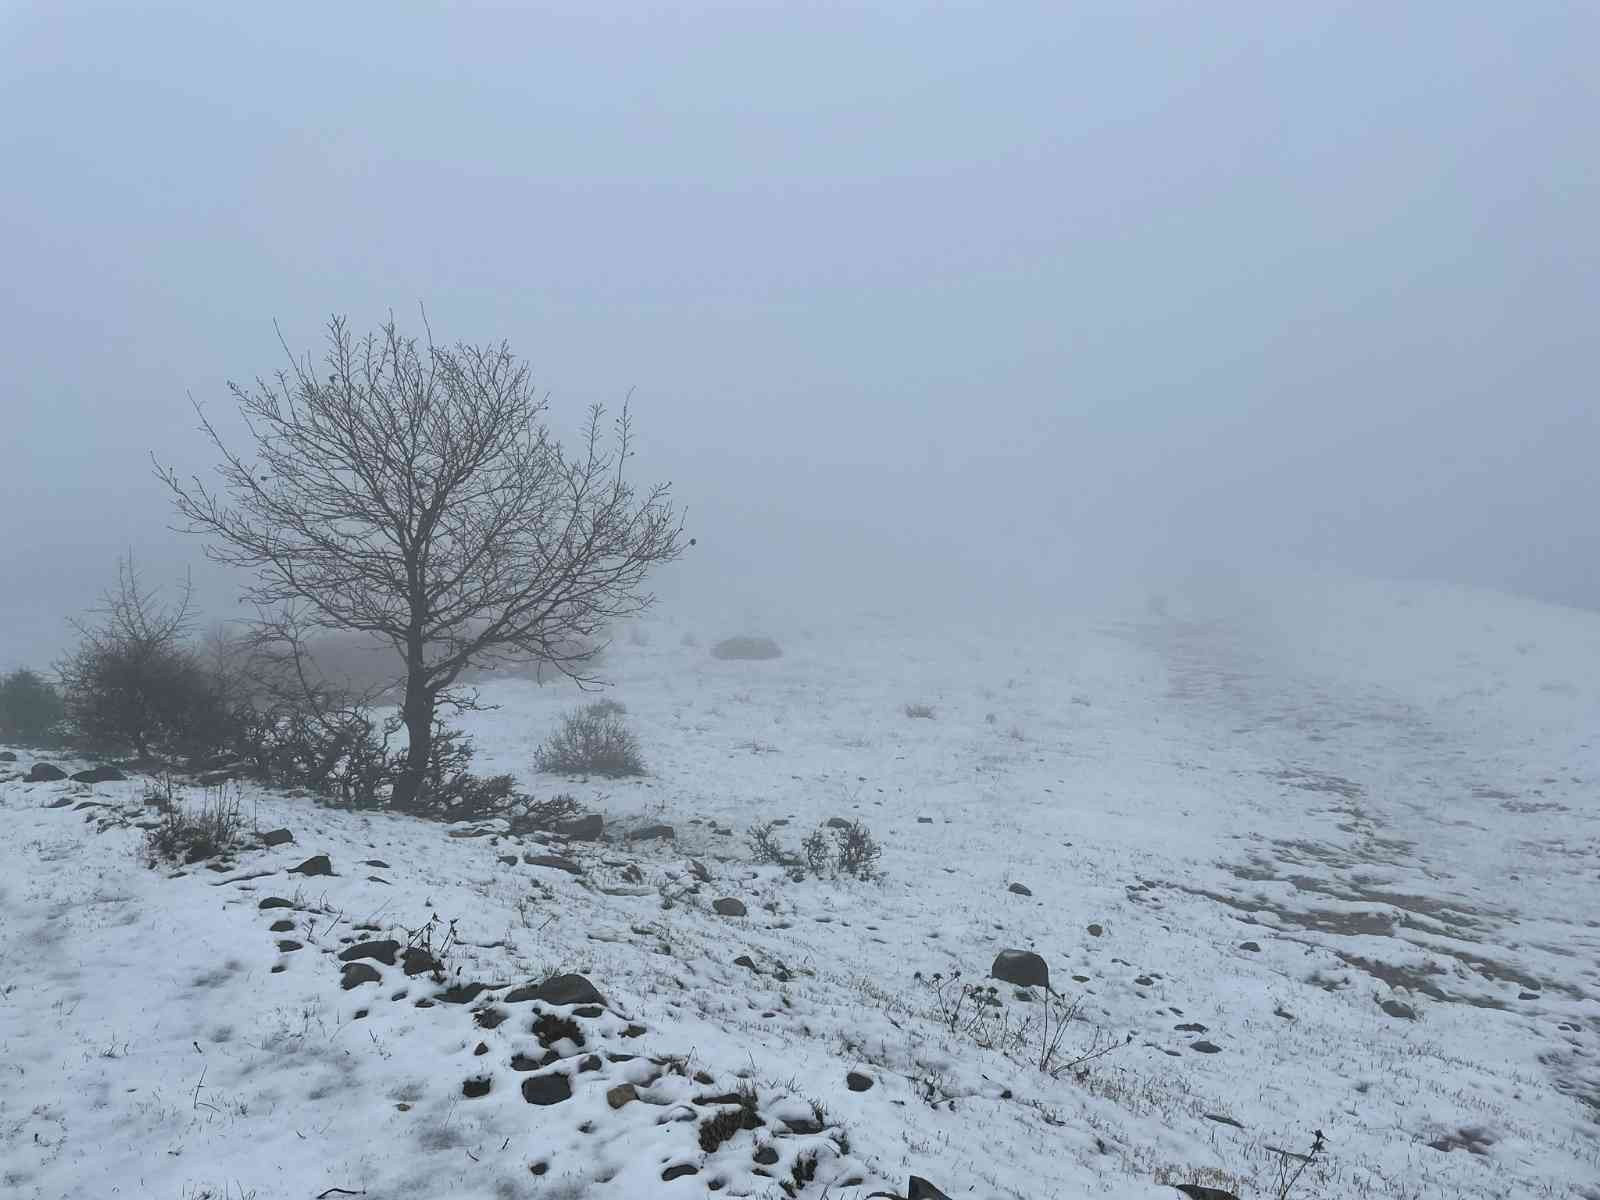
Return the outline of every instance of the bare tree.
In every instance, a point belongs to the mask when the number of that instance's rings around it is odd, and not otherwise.
[[[341,317],[329,322],[323,374],[306,357],[249,388],[229,384],[256,444],[254,458],[230,450],[202,410],[201,426],[221,455],[219,491],[156,464],[189,531],[209,536],[208,557],[254,573],[243,598],[262,610],[297,604],[313,627],[372,635],[393,645],[403,663],[403,718],[410,744],[391,802],[412,805],[425,778],[435,713],[441,705],[462,702],[452,687],[468,668],[541,661],[584,683],[595,639],[608,624],[643,611],[654,599],[641,588],[649,570],[683,552],[682,521],[663,483],[638,496],[623,475],[633,438],[626,404],[606,438],[602,406],[591,406],[578,451],[566,453],[541,421],[548,402],[533,390],[528,369],[504,344],[439,346],[400,334],[392,319],[377,332],[356,340]]]

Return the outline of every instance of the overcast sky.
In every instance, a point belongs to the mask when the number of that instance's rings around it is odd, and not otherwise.
[[[311,351],[332,312],[364,329],[424,304],[440,339],[508,339],[548,391],[557,421],[635,388],[643,473],[674,478],[701,546],[666,582],[747,605],[754,621],[774,596],[864,594],[896,580],[930,598],[978,586],[1037,599],[1121,570],[1156,575],[1191,559],[1287,556],[1374,573],[1449,578],[1600,608],[1600,401],[1594,384],[1600,289],[1600,8],[1584,3],[872,5],[636,5],[50,3],[0,5],[0,337],[3,341],[0,612],[12,639],[45,645],[110,579],[114,557],[131,546],[156,575],[171,575],[196,549],[171,535],[149,452],[196,470],[209,464],[187,397],[224,409],[227,383],[280,365],[274,319],[294,349]]]

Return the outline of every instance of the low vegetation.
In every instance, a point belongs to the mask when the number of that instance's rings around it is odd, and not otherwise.
[[[771,638],[754,636],[734,636],[718,642],[711,649],[712,657],[725,660],[768,660],[781,657],[782,651],[778,644]]]
[[[64,702],[55,687],[35,671],[24,667],[0,677],[0,741],[39,746],[51,744],[60,738],[66,713]]]
[[[216,858],[238,848],[241,843],[244,829],[240,791],[237,786],[206,789],[197,805],[192,804],[176,793],[169,775],[161,784],[152,784],[146,791],[147,800],[155,800],[162,813],[158,825],[147,833],[144,844],[145,859],[151,867],[163,864],[190,864]]]
[[[637,739],[623,721],[624,708],[614,701],[602,700],[582,707],[564,717],[560,727],[535,751],[535,765],[540,772],[563,774],[591,774],[609,777],[641,776],[645,770]]]

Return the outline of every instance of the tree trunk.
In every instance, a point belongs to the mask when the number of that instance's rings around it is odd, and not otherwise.
[[[420,671],[408,670],[405,701],[402,710],[402,718],[408,732],[408,750],[402,767],[395,780],[391,798],[391,807],[403,810],[414,810],[422,806],[432,742],[435,707],[435,696],[420,677]],[[420,647],[416,655],[420,663]]]

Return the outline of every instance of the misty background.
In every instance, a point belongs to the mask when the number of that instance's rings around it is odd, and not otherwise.
[[[670,477],[699,545],[656,581],[665,598],[739,624],[830,605],[1051,607],[1125,583],[1155,587],[1194,564],[1311,563],[1382,575],[1454,580],[1600,609],[1600,414],[1593,365],[1599,293],[1600,10],[1586,5],[1117,4],[804,7],[793,5],[150,5],[42,3],[0,6],[0,233],[4,467],[0,472],[0,664],[48,664],[131,548],[152,583],[171,583],[192,562],[201,608],[226,616],[236,583],[201,563],[199,541],[175,534],[149,455],[201,473],[213,463],[188,397],[228,425],[228,386],[284,364],[274,320],[294,352],[320,354],[323,323],[340,312],[362,333],[389,315],[420,334],[419,302],[440,341],[507,339],[547,391],[558,430],[634,391],[638,483]]]

